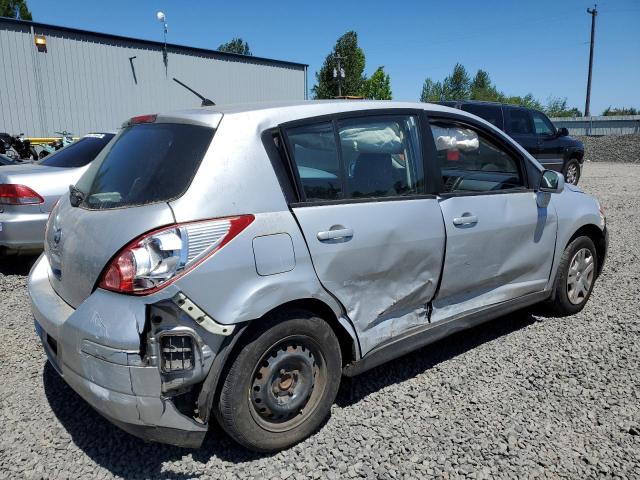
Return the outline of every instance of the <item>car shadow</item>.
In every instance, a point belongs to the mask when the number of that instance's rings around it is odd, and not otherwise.
[[[161,444],[146,442],[121,430],[102,417],[65,383],[47,361],[42,372],[45,393],[52,410],[62,425],[70,435],[73,443],[95,462],[115,475],[123,477],[172,478],[182,479],[193,478],[193,473],[185,474],[164,469],[165,462],[177,461],[186,456],[201,464],[195,468],[204,468],[212,457],[239,464],[274,455],[251,452],[233,442],[216,423],[211,427],[201,449],[190,449]],[[370,394],[390,385],[402,382],[428,370],[438,364],[453,358],[471,349],[534,323],[537,319],[527,312],[518,312],[453,335],[354,378],[344,377],[335,403],[342,407],[356,403]]]
[[[472,328],[454,334],[408,354],[384,364],[353,378],[343,377],[336,401],[339,406],[344,407],[358,402],[370,394],[388,386],[408,380],[440,363],[444,362],[479,346],[532,324],[537,321],[530,310],[522,310],[517,312],[492,320]]]
[[[38,255],[25,255],[23,256],[16,256],[0,257],[0,274],[8,276],[11,275],[25,276],[29,274],[31,268],[37,259]]]

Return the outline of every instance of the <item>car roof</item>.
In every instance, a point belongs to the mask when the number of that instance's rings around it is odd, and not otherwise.
[[[277,119],[278,123],[326,115],[371,110],[408,109],[428,110],[434,112],[446,112],[467,115],[466,112],[446,106],[431,103],[364,100],[307,100],[305,101],[273,102],[247,103],[219,105],[158,114],[158,118],[166,121],[170,119],[181,118],[199,123],[207,122],[216,126],[221,116],[232,115],[251,115],[256,120]]]

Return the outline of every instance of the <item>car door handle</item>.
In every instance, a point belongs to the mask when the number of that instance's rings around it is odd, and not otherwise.
[[[353,229],[349,228],[339,228],[337,229],[330,229],[332,230],[318,232],[317,235],[318,240],[323,241],[345,238],[345,239],[353,237]]]
[[[461,217],[457,217],[453,219],[453,224],[457,226],[472,225],[477,223],[478,221],[478,217],[474,215],[464,215]]]

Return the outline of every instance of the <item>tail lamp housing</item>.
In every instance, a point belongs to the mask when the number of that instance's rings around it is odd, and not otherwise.
[[[0,184],[0,204],[7,205],[27,205],[44,203],[43,197],[29,187],[21,184]]]
[[[98,283],[99,288],[126,294],[145,295],[158,291],[176,280],[222,248],[254,221],[254,215],[243,215],[230,217],[171,225],[147,233],[129,243],[113,257],[103,272]]]

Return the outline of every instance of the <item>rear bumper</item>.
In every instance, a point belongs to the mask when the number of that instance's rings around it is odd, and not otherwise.
[[[0,253],[30,253],[43,250],[45,228],[48,217],[48,213],[15,213],[1,212],[0,217]]]
[[[140,358],[140,334],[137,327],[136,311],[128,304],[129,315],[124,315],[116,299],[94,294],[75,310],[63,301],[51,287],[48,277],[48,263],[44,254],[36,262],[29,277],[28,288],[37,331],[50,363],[71,387],[99,413],[124,430],[146,440],[155,441],[186,447],[200,447],[208,427],[181,413],[168,396],[163,395],[160,371],[158,367],[145,365]]]

